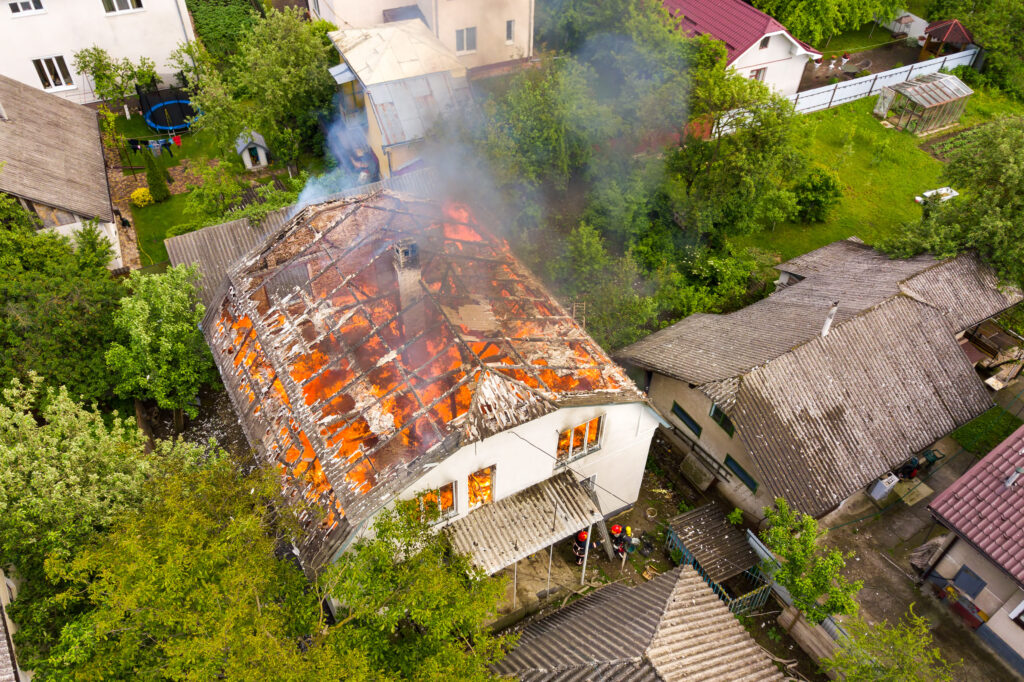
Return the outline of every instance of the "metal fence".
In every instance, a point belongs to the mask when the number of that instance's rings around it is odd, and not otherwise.
[[[889,70],[880,73],[801,92],[789,97],[798,113],[808,113],[826,109],[876,94],[885,86],[905,82],[915,76],[937,72],[945,68],[951,68],[962,65],[972,66],[980,49],[973,46],[960,52]]]

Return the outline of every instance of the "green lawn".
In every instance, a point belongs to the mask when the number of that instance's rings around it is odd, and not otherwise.
[[[942,186],[941,174],[942,164],[919,147],[929,139],[884,128],[871,112],[876,100],[873,96],[832,109],[807,115],[809,145],[807,153],[815,162],[837,171],[844,186],[844,195],[826,222],[815,224],[784,223],[775,229],[734,240],[737,245],[755,247],[788,259],[840,239],[856,236],[871,244],[890,234],[903,223],[919,219],[920,209],[913,199],[923,191]],[[979,91],[970,99],[963,121],[965,126],[981,123],[999,115],[1024,113],[1024,105],[1000,95]]]
[[[951,435],[963,448],[980,456],[984,456],[1022,425],[1022,421],[1017,417],[996,405],[973,420],[953,431]]]
[[[185,221],[184,214],[186,194],[173,195],[168,201],[141,208],[132,206],[133,224],[137,232],[140,251],[141,261],[143,266],[153,265],[168,260],[168,255],[163,241],[167,230],[178,223]]]
[[[202,132],[182,134],[182,147],[172,147],[173,157],[164,152],[156,158],[157,164],[162,167],[166,168],[178,165],[183,158],[195,159],[200,158],[218,158],[219,154],[212,137],[208,133]],[[142,116],[134,115],[130,121],[119,115],[116,124],[117,130],[128,138],[138,138],[142,139],[162,137],[169,138],[174,136],[170,134],[156,133],[147,126]],[[138,153],[129,153],[127,160],[122,152],[122,163],[144,169],[144,158],[140,155],[148,151]],[[126,167],[123,174],[129,175],[133,172]],[[145,171],[138,169],[136,173]]]
[[[815,46],[827,59],[831,54],[840,55],[845,52],[856,52],[871,48],[880,46],[893,41],[889,31],[883,26],[877,26],[872,22],[868,22],[859,28],[851,30],[825,40]]]

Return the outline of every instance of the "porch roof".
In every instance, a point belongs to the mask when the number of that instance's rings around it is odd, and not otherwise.
[[[670,529],[676,534],[682,543],[693,555],[710,578],[716,582],[720,583],[757,565],[759,559],[748,543],[744,533],[728,521],[722,508],[716,504],[707,504],[673,518],[669,521]]]
[[[462,518],[455,521],[446,528],[456,549],[469,554],[473,562],[490,575],[600,520],[602,516],[597,505],[571,472],[566,471],[506,498],[479,508]]]

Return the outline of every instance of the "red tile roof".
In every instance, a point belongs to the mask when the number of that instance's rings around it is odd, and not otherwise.
[[[708,35],[724,42],[728,53],[727,63],[731,63],[744,52],[768,34],[783,32],[806,50],[816,55],[820,54],[807,44],[793,38],[782,24],[770,16],[741,0],[663,0],[663,4],[670,14],[681,18],[680,28],[687,33]]]
[[[929,506],[933,514],[944,524],[985,555],[1024,587],[1024,426],[1022,426],[964,474],[951,486],[937,496]],[[1010,487],[1005,484],[1019,466],[1023,472]]]
[[[960,45],[964,45],[973,42],[972,34],[956,19],[950,19],[931,23],[927,28],[925,32],[933,41],[937,41]]]

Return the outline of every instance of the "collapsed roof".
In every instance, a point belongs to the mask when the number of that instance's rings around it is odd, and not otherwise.
[[[506,243],[479,225],[465,205],[436,203],[385,191],[308,207],[230,271],[225,291],[209,309],[202,326],[249,440],[263,460],[276,463],[285,475],[287,496],[319,505],[325,515],[303,514],[309,532],[299,548],[308,567],[330,559],[359,526],[436,463],[463,446],[565,406],[644,400],[625,374],[516,260]]]
[[[985,389],[953,336],[1022,300],[1020,290],[1000,288],[993,272],[970,254],[940,262],[926,255],[896,261],[854,239],[833,243],[777,267],[800,281],[784,286],[765,299],[727,315],[693,315],[618,352],[622,361],[693,384],[728,412],[769,486],[803,511],[819,517],[868,482],[992,405]],[[834,302],[839,302],[829,334],[820,335],[827,316]]]

